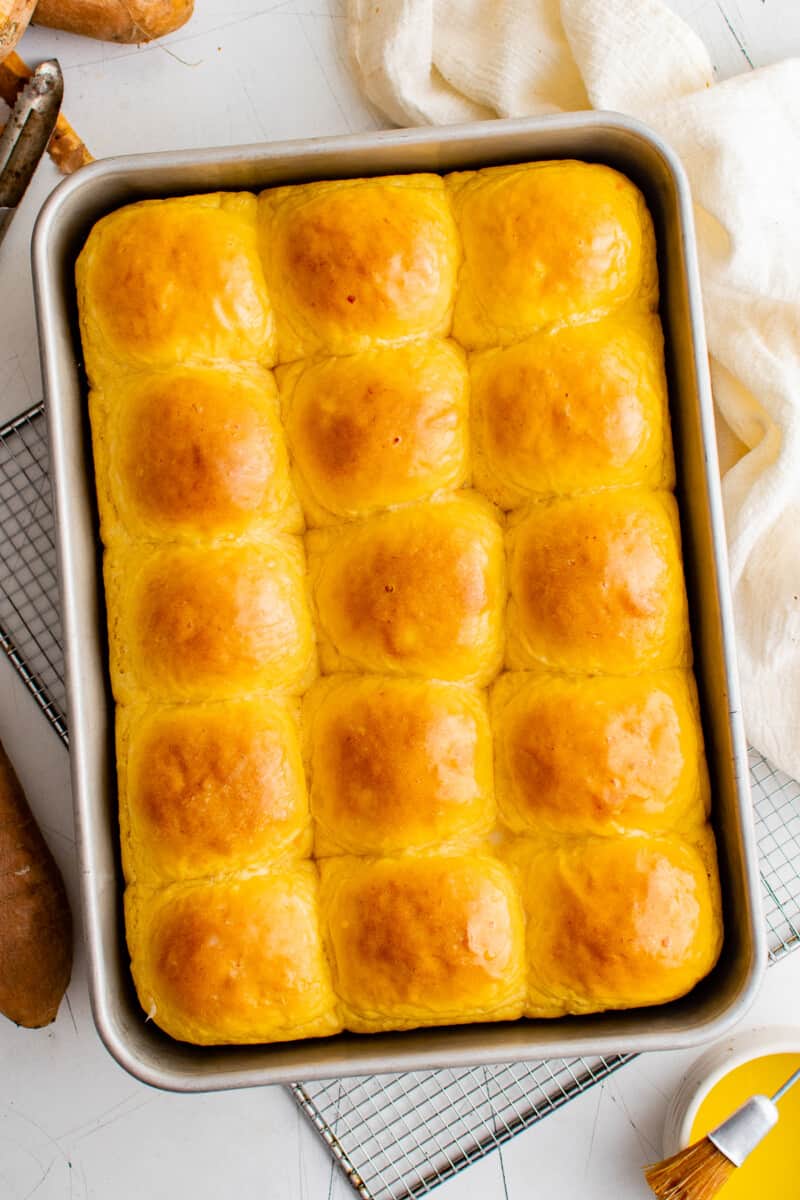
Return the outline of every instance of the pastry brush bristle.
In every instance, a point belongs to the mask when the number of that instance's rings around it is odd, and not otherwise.
[[[645,1179],[658,1200],[712,1200],[727,1181],[735,1169],[735,1165],[706,1138],[668,1159],[645,1168]]]

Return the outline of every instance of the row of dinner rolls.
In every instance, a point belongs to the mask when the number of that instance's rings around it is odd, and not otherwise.
[[[681,563],[652,226],[640,192],[616,171],[580,163],[547,163],[458,174],[354,180],[142,203],[115,212],[96,225],[76,266],[106,581],[128,940],[142,1008],[169,1034],[192,1042],[247,1042],[580,1012],[662,1002],[684,993],[714,965],[721,935],[713,841],[705,825],[709,802]]]
[[[473,493],[458,493],[373,516],[364,521],[307,533],[305,551],[299,538],[281,533],[216,545],[132,542],[108,547],[105,570],[112,678],[116,700],[174,702],[235,698],[274,689],[300,695],[315,677],[318,658],[323,672],[364,671],[488,685],[505,662],[509,668],[622,675],[690,665],[691,653],[675,501],[671,495],[636,488],[554,499],[521,512],[505,531],[487,500]]]
[[[513,347],[468,356],[451,340],[431,339],[280,368],[276,376],[256,365],[183,366],[129,376],[114,374],[92,398],[97,468],[115,484],[100,495],[104,542],[225,540],[302,530],[303,516],[310,527],[364,519],[385,508],[420,501],[472,485],[503,510],[551,496],[613,486],[672,487],[674,478],[658,317],[650,314],[624,322],[615,318],[537,336]],[[533,393],[535,408],[523,402]]]
[[[267,367],[302,359],[345,355],[426,337],[451,336],[468,351],[518,342],[543,329],[590,321],[631,306],[641,313],[656,310],[658,283],[652,223],[641,193],[626,177],[607,167],[574,162],[552,162],[439,176],[415,175],[324,182],[269,189],[257,199],[248,193],[218,193],[128,206],[98,223],[78,268],[78,287],[90,290],[94,303],[82,312],[82,345],[96,384],[100,375],[193,363],[259,363]]]
[[[272,1041],[333,1034],[343,1029],[367,1033],[434,1025],[557,1016],[657,1004],[683,994],[712,968],[719,946],[719,908],[708,881],[714,870],[713,840],[706,829],[690,837],[634,835],[624,838],[517,841],[505,861],[488,847],[377,858],[343,857],[276,864],[268,870],[174,883],[160,890],[137,885],[127,889],[125,911],[135,979],[144,1010],[172,1036],[200,1044]]]
[[[222,703],[121,707],[118,720],[123,860],[126,878],[154,885],[224,873],[232,861],[247,871],[281,858],[346,854],[381,855],[462,847],[490,834],[497,824],[518,835],[579,837],[694,830],[707,816],[708,786],[702,759],[695,690],[689,673],[677,670],[623,678],[597,677],[591,679],[512,672],[502,674],[489,697],[475,687],[426,680],[340,673],[317,681],[305,697],[301,732],[299,703],[272,695]]]

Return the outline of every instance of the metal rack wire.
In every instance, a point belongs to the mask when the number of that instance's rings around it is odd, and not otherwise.
[[[32,407],[0,428],[0,645],[11,660],[56,732],[67,743],[66,712],[53,516],[48,473],[48,453],[42,404]]]
[[[421,1196],[605,1078],[629,1061],[634,1056],[619,1055],[611,1057],[581,1058],[455,1070],[447,1069],[292,1085],[293,1096],[323,1138],[361,1200],[402,1200]]]
[[[769,957],[773,962],[800,946],[800,784],[774,767],[756,751],[750,750],[750,771],[759,853],[765,917],[768,929]]]
[[[403,1200],[428,1194],[434,1187],[620,1068],[631,1056],[614,1056],[358,1078],[292,1085],[293,1097],[323,1139],[362,1200]],[[43,405],[37,405],[0,428],[0,643],[57,735],[68,745],[54,538]],[[800,786],[752,750],[750,764],[770,951],[773,962],[800,945]]]

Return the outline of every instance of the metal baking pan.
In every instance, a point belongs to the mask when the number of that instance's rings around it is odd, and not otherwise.
[[[162,1088],[197,1091],[355,1074],[684,1047],[720,1036],[741,1018],[756,994],[765,958],[744,735],[741,721],[715,436],[690,195],[683,169],[666,144],[640,124],[616,115],[590,113],[211,150],[134,156],[97,162],[60,184],[43,208],[33,239],[33,265],[49,432],[59,554],[74,799],[92,1004],[98,1031],[111,1054],[136,1077]],[[123,928],[113,752],[113,705],[108,680],[97,518],[73,279],[74,261],[93,222],[112,210],[135,200],[224,189],[249,189],[319,179],[420,171],[439,172],[558,157],[604,162],[626,173],[642,188],[655,220],[687,583],[720,860],[726,936],[721,959],[713,974],[684,999],[661,1007],[583,1017],[324,1039],[270,1046],[203,1048],[176,1043],[146,1021],[131,985]]]

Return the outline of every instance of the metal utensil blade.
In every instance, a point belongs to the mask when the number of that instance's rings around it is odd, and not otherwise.
[[[38,66],[20,93],[0,138],[0,239],[23,196],[37,165],[45,150],[55,127],[63,95],[63,79],[60,67],[56,60],[47,60]]]

